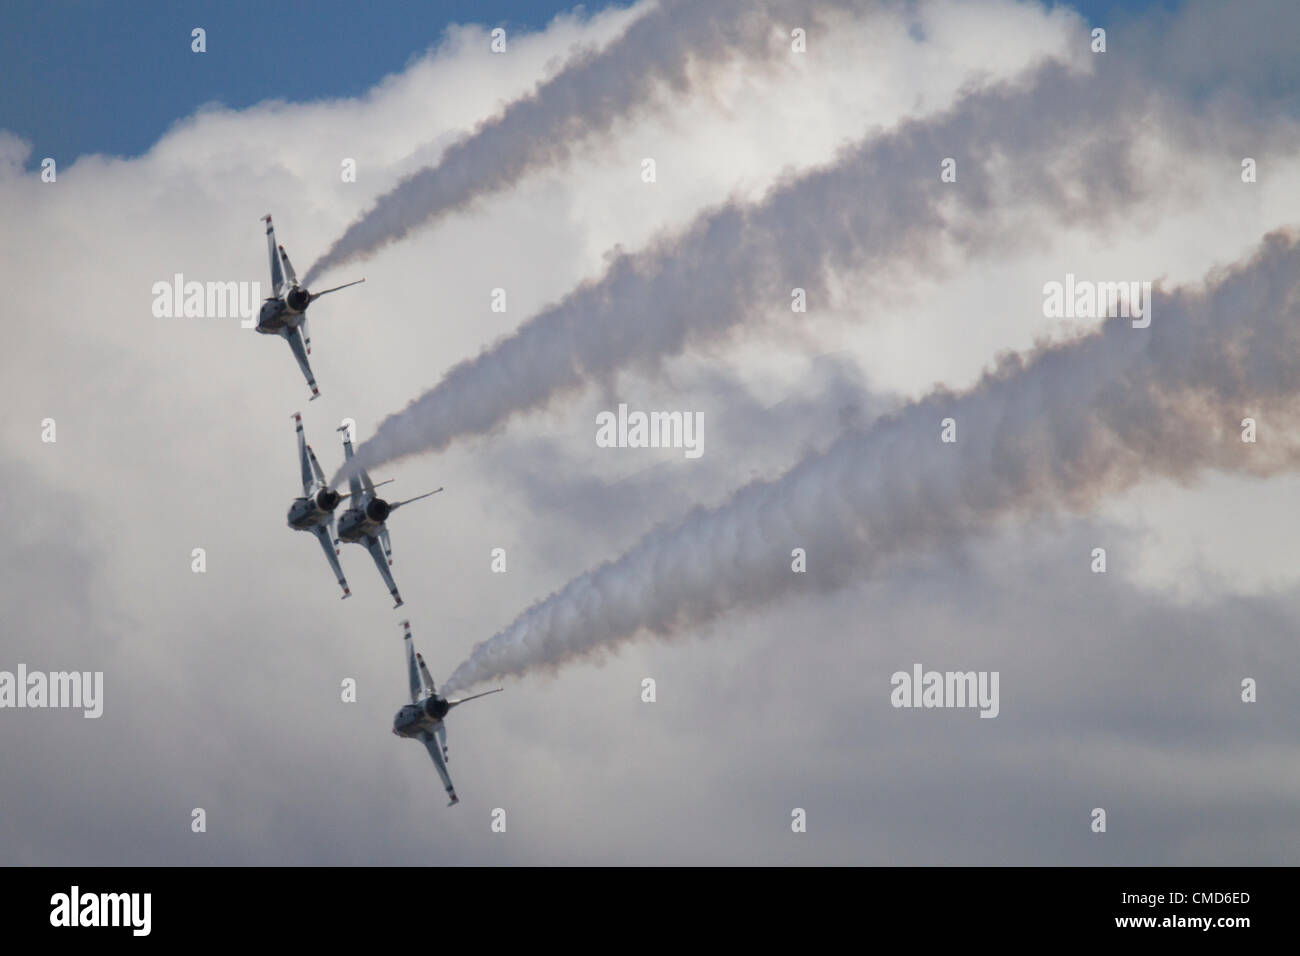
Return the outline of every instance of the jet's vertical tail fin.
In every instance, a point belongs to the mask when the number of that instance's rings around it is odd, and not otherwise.
[[[466,697],[448,701],[448,710],[460,704],[496,693],[502,692],[504,688],[497,688]]]
[[[430,492],[420,495],[413,498],[393,503],[390,504],[390,510],[394,511],[403,506],[428,497],[443,491],[444,489],[441,487]]]

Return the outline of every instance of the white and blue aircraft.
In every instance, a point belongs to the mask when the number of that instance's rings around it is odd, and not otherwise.
[[[370,553],[395,602],[394,607],[401,607],[403,603],[391,573],[392,557],[391,543],[385,522],[392,512],[403,506],[441,492],[443,488],[403,501],[391,503],[377,496],[375,489],[379,486],[372,482],[365,469],[358,469],[349,476],[350,506],[340,518],[338,524],[338,538],[343,541],[362,544]],[[342,432],[345,461],[354,457],[348,426],[344,425],[337,430]]]
[[[320,542],[345,598],[350,597],[350,591],[338,560],[337,543],[333,535],[334,512],[343,497],[329,487],[322,470],[310,446],[306,443],[300,413],[294,413],[302,481],[302,495],[293,501],[288,511],[287,522],[292,529],[313,532]]]
[[[276,244],[271,216],[267,214],[264,218],[270,260],[272,296],[265,300],[260,311],[256,328],[258,333],[279,335],[287,341],[312,392],[312,401],[320,395],[308,361],[311,345],[306,313],[308,306],[316,299],[331,292],[364,282],[365,278],[316,293],[311,293],[299,284],[295,272],[283,247]]]
[[[459,802],[446,765],[449,760],[444,719],[451,709],[470,700],[500,692],[502,687],[463,698],[450,700],[437,694],[433,681],[422,656],[414,650],[409,621],[402,621],[410,694],[410,703],[402,707],[394,718],[393,733],[398,736],[415,738],[424,743],[441,778],[449,798],[448,807]]]

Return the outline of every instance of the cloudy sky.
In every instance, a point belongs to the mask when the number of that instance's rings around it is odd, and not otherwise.
[[[885,864],[1295,864],[1300,858],[1297,652],[1300,430],[1300,269],[1300,74],[1292,49],[1300,15],[1288,2],[1113,4],[648,1],[627,6],[449,4],[354,25],[351,6],[279,30],[252,7],[194,5],[138,31],[25,3],[5,8],[0,136],[0,280],[6,292],[1,470],[11,500],[0,669],[103,671],[104,712],[0,709],[0,861],[17,864],[842,863]],[[394,499],[446,487],[391,519],[395,575],[407,605],[396,612],[366,553],[344,544],[345,602],[312,538],[285,527],[285,510],[300,488],[291,415],[297,411],[327,474],[343,464],[335,428],[347,417]],[[261,216],[269,212],[300,274],[320,262],[312,287],[368,280],[312,306],[313,367],[323,396],[313,403],[287,348],[228,319],[155,317],[153,284],[186,280],[269,283]],[[450,810],[424,748],[388,733],[406,690],[399,621],[406,617],[435,678],[507,691],[452,713],[448,739],[460,805]],[[1043,286],[1066,278],[1153,283],[1152,326],[1045,315]],[[891,674],[923,668],[1000,674],[1000,713],[891,707]],[[702,413],[705,451],[597,447],[596,415],[618,407]],[[44,75],[27,52],[57,39],[116,69]],[[207,53],[190,51],[194,26],[206,27]],[[1238,440],[1245,417],[1257,420],[1257,442]]]

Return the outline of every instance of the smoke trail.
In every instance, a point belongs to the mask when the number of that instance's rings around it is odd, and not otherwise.
[[[757,606],[808,588],[833,589],[863,576],[894,555],[932,547],[984,529],[1013,513],[1088,509],[1107,494],[1154,477],[1189,482],[1208,469],[1262,475],[1300,466],[1300,431],[1286,428],[1300,413],[1300,233],[1272,232],[1248,262],[1210,276],[1203,291],[1185,287],[1157,297],[1150,329],[1134,329],[1129,318],[1109,319],[1091,335],[1004,357],[971,389],[959,395],[941,389],[806,459],[778,480],[749,484],[720,507],[695,510],[678,524],[658,527],[623,555],[579,576],[475,648],[448,680],[448,692],[494,678],[547,668],[647,633],[669,637],[735,608]],[[1261,423],[1258,444],[1242,442],[1241,422],[1248,415]],[[793,574],[789,562],[792,547],[807,549],[809,573]],[[956,421],[957,443],[940,442],[940,422],[947,417]]]
[[[736,59],[767,60],[788,51],[788,38],[781,44],[772,42],[781,17],[794,17],[807,28],[813,26],[819,9],[853,2],[846,0],[660,0],[659,6],[638,19],[604,49],[579,53],[558,74],[444,151],[436,165],[419,170],[403,180],[354,223],[308,271],[303,282],[309,286],[324,270],[373,252],[448,213],[462,209],[480,197],[509,187],[534,169],[566,163],[575,144],[590,136],[608,133],[615,122],[665,103],[664,88],[682,98]]]
[[[617,256],[599,280],[584,284],[475,358],[451,368],[440,383],[385,420],[359,449],[349,468],[372,467],[405,455],[442,449],[458,437],[484,433],[519,412],[544,406],[555,397],[629,366],[649,369],[692,346],[722,340],[744,323],[788,312],[792,287],[804,288],[811,303],[828,301],[828,279],[838,271],[882,273],[889,265],[936,275],[949,255],[984,255],[1035,241],[1029,214],[1038,211],[1068,223],[1097,226],[1132,211],[1139,196],[1176,184],[1178,173],[1159,168],[1138,151],[1151,138],[1183,143],[1189,152],[1215,147],[1197,142],[1195,129],[1176,128],[1175,115],[1155,93],[1144,96],[1118,74],[1095,78],[1049,63],[1023,79],[969,95],[942,117],[908,123],[889,135],[869,139],[844,153],[834,165],[779,184],[758,204],[729,203],[700,216],[686,231],[641,251]],[[959,156],[958,183],[940,183],[939,160]],[[350,472],[345,467],[334,476],[336,486]],[[1015,170],[1007,170],[1007,156],[1016,156]]]

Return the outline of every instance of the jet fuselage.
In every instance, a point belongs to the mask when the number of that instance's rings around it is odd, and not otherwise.
[[[368,536],[373,536],[382,530],[385,521],[391,511],[391,505],[382,499],[373,498],[361,508],[350,508],[340,517],[338,525],[338,536],[342,541],[356,542]]]
[[[317,526],[328,522],[341,498],[337,493],[329,489],[323,489],[311,498],[301,497],[294,500],[288,511],[286,524],[297,530],[310,530]]]
[[[281,334],[284,330],[298,327],[304,318],[307,304],[307,294],[305,290],[295,287],[288,292],[284,298],[274,298],[265,300],[260,311],[256,330],[263,334]]]
[[[405,737],[419,737],[423,734],[434,731],[450,708],[448,701],[437,695],[432,695],[420,703],[404,705],[394,717],[393,734]]]

